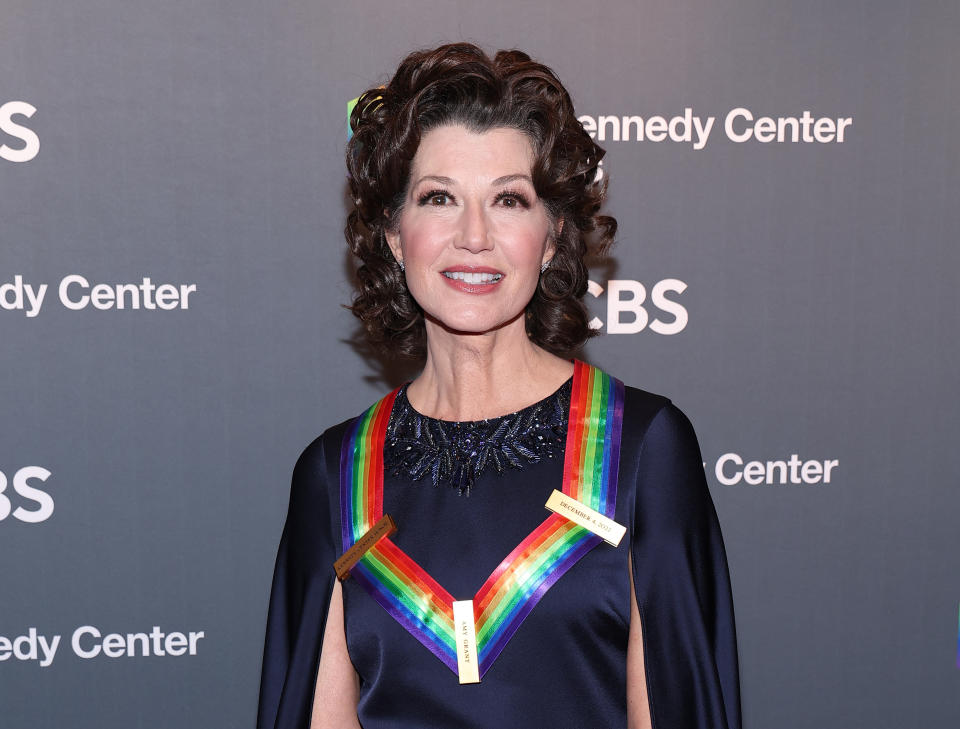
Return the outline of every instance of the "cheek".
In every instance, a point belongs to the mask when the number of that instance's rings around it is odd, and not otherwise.
[[[522,268],[535,267],[539,269],[542,257],[547,248],[548,228],[538,225],[529,225],[519,228],[515,227],[502,232],[503,249],[509,251],[509,255],[515,265]]]
[[[443,226],[433,222],[413,222],[402,227],[400,232],[401,242],[406,256],[417,259],[428,258],[436,255],[438,251],[442,249],[447,239]]]
[[[443,231],[434,221],[418,221],[414,220],[400,225],[400,238],[405,264],[405,276],[408,289],[419,305],[428,306],[432,291],[439,283],[433,279],[432,269],[446,246]]]

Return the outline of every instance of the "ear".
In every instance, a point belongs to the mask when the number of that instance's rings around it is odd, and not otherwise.
[[[542,263],[548,263],[556,253],[556,246],[555,241],[562,231],[564,220],[563,218],[559,218],[557,222],[556,236],[551,236],[546,247]]]
[[[402,261],[403,257],[400,241],[400,236],[399,231],[390,230],[389,228],[385,228],[384,233],[386,241],[394,257],[398,263]],[[384,210],[384,216],[387,221],[390,218],[389,211]]]

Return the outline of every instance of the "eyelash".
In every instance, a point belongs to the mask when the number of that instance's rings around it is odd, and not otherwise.
[[[521,192],[510,190],[504,190],[497,194],[494,201],[496,204],[507,198],[514,199],[520,207],[527,209],[531,206],[527,197]],[[432,198],[442,196],[454,201],[455,199],[452,195],[445,191],[440,189],[435,189],[422,194],[418,199],[418,204],[421,206],[429,205]]]
[[[434,189],[422,194],[418,199],[418,204],[422,206],[427,205],[432,198],[442,196],[452,200],[454,197],[444,190]]]
[[[528,198],[523,194],[517,191],[506,190],[499,193],[495,198],[495,202],[499,202],[506,198],[513,198],[523,209],[528,209],[530,205]]]

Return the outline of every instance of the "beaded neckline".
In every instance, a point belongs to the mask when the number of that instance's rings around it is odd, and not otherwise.
[[[392,475],[405,475],[417,482],[429,476],[434,486],[449,486],[468,496],[476,481],[484,472],[492,470],[499,474],[508,468],[521,469],[526,465],[562,455],[566,437],[568,412],[572,385],[571,377],[557,391],[540,401],[518,411],[499,417],[475,421],[444,421],[425,416],[413,409],[407,398],[405,384],[398,392],[388,426],[384,451],[384,467]]]

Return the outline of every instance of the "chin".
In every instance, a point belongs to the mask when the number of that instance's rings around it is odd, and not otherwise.
[[[437,316],[427,313],[426,318],[437,326],[450,333],[467,336],[486,334],[506,327],[518,320],[522,320],[524,312],[522,311],[511,316],[503,317],[497,317],[488,315],[482,316],[468,316],[465,312],[457,316]]]

